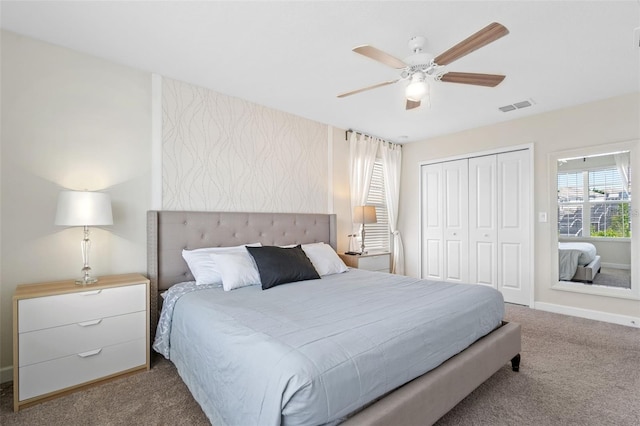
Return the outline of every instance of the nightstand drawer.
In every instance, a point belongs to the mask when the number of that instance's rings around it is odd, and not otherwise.
[[[14,411],[60,395],[95,385],[121,375],[149,368],[150,350],[149,319],[149,279],[139,274],[134,273],[100,277],[98,282],[89,286],[76,285],[74,280],[67,280],[18,285],[13,296],[13,348],[14,360],[13,377]]]
[[[111,346],[94,348],[94,350],[49,361],[35,364],[19,368],[19,397],[21,401],[31,398],[67,388],[138,367],[145,368],[147,360],[146,338],[139,339]]]
[[[85,291],[25,299],[18,301],[18,332],[20,333],[71,324],[146,310],[146,284],[142,284]]]
[[[382,271],[389,272],[389,254],[381,254],[377,255],[364,256],[359,259],[358,268],[367,270],[376,271]]]
[[[77,323],[58,327],[39,330],[19,334],[19,366],[23,367],[32,364],[51,360],[92,350],[96,348],[108,346],[145,337],[146,333],[146,310],[134,313]]]

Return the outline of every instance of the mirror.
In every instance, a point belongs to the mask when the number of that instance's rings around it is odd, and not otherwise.
[[[557,288],[575,291],[622,297],[636,297],[639,289],[632,289],[633,256],[634,236],[639,237],[633,230],[638,210],[632,207],[632,150],[627,146],[616,144],[598,149],[585,150],[584,154],[578,155],[575,151],[555,156],[554,160],[557,219],[555,223],[557,255]]]
[[[631,289],[631,238],[630,217],[631,191],[629,178],[630,172],[630,151],[621,151],[574,158],[562,158],[558,160],[557,171],[559,262],[559,280],[577,282],[587,285],[595,285]]]

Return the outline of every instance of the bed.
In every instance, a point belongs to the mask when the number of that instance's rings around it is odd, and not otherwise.
[[[593,244],[584,242],[559,242],[559,246],[558,250],[559,256],[559,279],[565,281],[572,281],[592,283],[596,275],[600,272],[601,266],[600,261],[600,257],[597,253],[596,247]]]
[[[515,371],[519,367],[520,325],[513,323],[504,323],[484,311],[500,310],[494,299],[481,306],[479,319],[468,319],[482,324],[472,342],[458,340],[450,344],[457,355],[450,356],[439,346],[422,343],[419,351],[402,349],[405,345],[385,347],[387,340],[399,342],[411,327],[398,330],[405,325],[392,322],[395,314],[375,318],[370,315],[388,312],[384,303],[400,296],[402,286],[423,288],[422,300],[414,296],[415,306],[408,310],[416,315],[422,305],[441,296],[444,284],[456,290],[459,304],[454,310],[463,320],[478,302],[474,289],[489,290],[478,286],[432,283],[385,274],[356,270],[280,286],[264,291],[252,286],[225,292],[221,288],[190,285],[193,278],[181,255],[182,249],[258,243],[279,246],[325,242],[336,248],[335,215],[317,214],[152,211],[148,213],[148,272],[152,287],[151,298],[152,323],[156,324],[161,300],[159,294],[171,288],[171,292],[182,292],[182,287],[201,287],[194,291],[187,291],[175,302],[166,302],[166,307],[173,305],[173,320],[171,356],[181,376],[213,424],[238,424],[238,417],[229,417],[229,411],[238,412],[233,402],[240,392],[249,400],[265,404],[279,403],[277,413],[267,408],[256,417],[250,413],[245,418],[260,424],[343,424],[347,425],[432,424],[510,360]],[[376,374],[367,373],[368,364],[359,359],[356,353],[386,359],[387,365],[399,364],[405,367],[398,373],[388,374],[383,387],[373,379],[385,375],[386,368],[379,369]],[[286,383],[271,388],[274,382],[255,376],[257,358],[270,365],[278,360],[289,369],[279,374]],[[326,327],[335,327],[330,320],[350,314],[354,317],[370,316],[365,324],[346,328],[349,332],[328,336]],[[430,321],[437,325],[434,332],[449,322],[453,330],[438,334],[460,333],[470,326],[445,314]],[[413,363],[425,349],[432,346],[437,355],[428,369],[415,374]],[[353,369],[348,363],[363,369],[353,382],[343,383],[343,392],[330,387],[330,383],[338,383]],[[258,326],[246,309],[257,303],[257,309],[263,312],[263,328],[252,333],[245,332]],[[297,311],[265,310],[264,302],[273,305],[285,298]],[[307,370],[322,370],[322,374],[311,383],[293,368],[298,365]],[[351,296],[341,293],[340,299],[331,299],[330,293],[344,290],[344,277],[351,277]],[[374,328],[391,328],[393,338],[380,338],[367,332]],[[209,316],[214,325],[203,330],[191,325],[202,316]],[[307,400],[326,417],[295,408]],[[353,311],[353,300],[367,301],[372,308],[367,311]],[[390,284],[395,287],[395,295],[382,298],[374,295]],[[203,370],[203,359],[224,367],[232,374],[208,367]],[[221,343],[238,334],[245,340],[226,347]],[[267,345],[275,333],[285,337],[281,344]],[[234,382],[242,380],[252,376],[250,385],[233,388]],[[249,365],[235,364],[235,359],[248,357]],[[314,316],[297,316],[308,311],[317,311]],[[254,394],[261,385],[270,391]],[[329,346],[317,343],[329,337]],[[335,365],[320,367],[322,363],[335,361]],[[314,351],[320,353],[320,358],[310,359]],[[312,323],[311,330],[305,327],[304,321]],[[244,350],[230,355],[244,344]],[[217,342],[206,347],[206,340]],[[353,350],[351,343],[364,350]],[[204,358],[198,358],[197,352],[205,353]],[[354,394],[358,397],[353,401],[347,400]],[[209,336],[199,341],[197,335]],[[296,344],[296,351],[286,350]],[[204,389],[215,381],[215,387]]]

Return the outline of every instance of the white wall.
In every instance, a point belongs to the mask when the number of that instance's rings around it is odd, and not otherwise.
[[[171,210],[190,210],[327,213],[328,187],[328,151],[327,126],[319,123],[175,80],[163,78],[162,90],[163,116],[163,208]]]
[[[353,225],[351,221],[350,178],[349,167],[350,169],[349,145],[345,137],[345,130],[331,127],[329,129],[329,136],[332,141],[332,152],[330,153],[333,171],[332,180],[332,197],[333,211],[337,216],[337,252],[344,252],[349,250],[349,239],[347,235],[351,233]]]
[[[108,191],[112,198],[114,225],[104,229],[93,229],[90,263],[95,275],[146,271],[146,217],[150,196],[150,111],[151,83],[150,74],[124,67],[96,58],[2,31],[1,35],[1,103],[1,254],[0,366],[6,371],[12,362],[12,294],[17,284],[73,278],[80,275],[82,264],[80,246],[82,228],[61,228],[53,225],[58,192],[63,189]]]
[[[425,141],[407,144],[403,148],[403,163],[399,225],[405,243],[406,271],[408,275],[417,276],[419,265],[419,166],[421,162],[516,145],[534,143],[534,162],[535,212],[546,212],[551,215],[555,214],[555,207],[550,206],[549,179],[556,179],[548,176],[548,157],[550,153],[590,146],[640,139],[640,95],[636,93],[556,111],[435,138]],[[640,316],[640,301],[573,293],[552,289],[550,275],[551,262],[556,261],[551,253],[551,234],[557,231],[550,228],[549,223],[535,222],[535,301],[583,309],[636,317]],[[636,275],[633,286],[640,285]]]
[[[337,237],[338,251],[347,251],[350,228],[349,146],[345,139],[345,131],[300,117],[268,108],[207,89],[162,77],[162,208],[170,210],[186,210],[327,213],[337,213]]]

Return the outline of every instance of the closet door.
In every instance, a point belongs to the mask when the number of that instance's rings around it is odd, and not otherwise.
[[[421,166],[421,247],[422,251],[421,256],[421,278],[441,281],[444,280],[443,259],[443,232],[442,209],[442,163],[437,164]]]
[[[443,163],[442,168],[443,195],[442,206],[443,228],[443,253],[444,279],[449,282],[469,282],[468,265],[468,241],[469,237],[468,228],[468,159]]]
[[[469,158],[469,278],[470,282],[489,286],[498,289],[497,258],[497,193],[496,154],[482,157]]]
[[[465,159],[423,166],[422,169],[422,278],[456,282],[468,282],[468,161]]]
[[[529,151],[517,151],[497,155],[498,173],[498,264],[498,287],[508,302],[528,305],[530,300],[530,246],[529,242],[530,230],[530,172]]]

